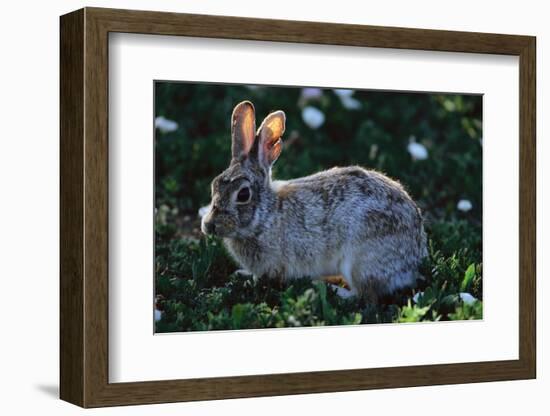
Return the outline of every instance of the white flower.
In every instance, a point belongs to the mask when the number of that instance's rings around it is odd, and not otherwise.
[[[302,111],[302,117],[304,121],[310,128],[315,129],[319,128],[323,124],[325,120],[325,116],[322,111],[316,108],[311,106],[306,106]]]
[[[162,317],[162,311],[159,310],[155,308],[154,311],[154,318],[155,322],[160,321]]]
[[[311,100],[320,99],[323,95],[323,91],[319,88],[303,88],[301,91],[301,98],[305,99],[306,100]]]
[[[361,108],[362,106],[361,102],[356,99],[352,97],[355,91],[350,89],[333,89],[334,93],[339,97],[342,104],[346,109],[351,110],[356,110]]]
[[[299,320],[298,321],[294,315],[290,315],[287,319],[288,323],[292,325],[293,326],[297,327],[302,326],[301,322]]]
[[[464,292],[459,293],[459,295],[460,298],[464,303],[469,305],[474,303],[474,302],[478,300],[473,296],[471,294]]]
[[[428,158],[428,150],[423,144],[415,142],[416,141],[412,141],[408,144],[407,149],[408,151],[411,155],[414,160],[424,160]]]
[[[460,292],[459,295],[460,298],[464,303],[469,305],[478,300],[470,294],[465,292]],[[417,292],[413,297],[412,299],[414,303],[418,303],[420,297],[424,295],[424,292]]]
[[[172,120],[167,119],[163,116],[159,116],[155,118],[155,127],[159,129],[162,133],[167,133],[175,131],[178,129],[178,123]]]
[[[341,99],[343,98],[347,98],[351,97],[354,93],[354,90],[348,89],[333,89],[334,93],[340,97]]]
[[[463,199],[459,201],[457,205],[457,209],[461,211],[466,212],[470,211],[472,208],[472,204],[469,200]]]
[[[198,212],[199,217],[202,218],[207,215],[210,210],[210,205],[206,205],[208,206],[204,206],[199,209]]]
[[[362,108],[362,106],[361,102],[356,99],[352,97],[341,97],[341,102],[344,107],[345,108],[351,110],[357,110],[361,108]]]

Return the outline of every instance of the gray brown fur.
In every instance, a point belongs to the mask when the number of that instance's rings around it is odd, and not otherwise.
[[[329,169],[309,176],[286,181],[272,181],[269,145],[262,142],[264,122],[258,132],[244,133],[255,137],[241,138],[233,136],[233,140],[253,140],[254,144],[247,155],[234,153],[229,168],[213,180],[211,209],[203,219],[202,229],[206,233],[213,232],[223,238],[227,249],[243,267],[257,276],[266,275],[273,278],[291,279],[306,276],[317,278],[328,275],[342,274],[350,286],[349,292],[342,288],[337,289],[341,295],[368,295],[369,299],[413,285],[417,276],[417,268],[422,258],[427,255],[426,240],[421,213],[418,207],[399,183],[378,172],[355,166]],[[250,203],[240,204],[235,203],[236,194],[242,187],[249,187],[251,194]],[[245,102],[237,105],[234,115],[247,111],[254,111],[251,103]],[[282,117],[282,128],[275,129],[281,136],[284,129],[284,114],[278,111],[276,117]],[[273,131],[269,135],[273,143]],[[279,149],[272,157],[278,157]],[[233,145],[238,149],[243,146]]]

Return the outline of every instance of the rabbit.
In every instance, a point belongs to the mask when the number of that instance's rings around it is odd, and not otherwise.
[[[336,286],[337,294],[343,297],[365,296],[374,302],[381,296],[412,286],[416,283],[418,265],[427,254],[426,239],[421,211],[401,185],[381,173],[356,166],[336,167],[307,176],[290,180],[272,180],[271,168],[281,154],[286,117],[283,111],[271,112],[255,131],[255,110],[252,102],[244,101],[234,107],[231,123],[231,160],[228,168],[211,182],[211,201],[200,224],[203,234],[221,237],[228,251],[242,267],[257,277],[264,276],[286,280],[305,277],[318,278],[342,276],[347,287]]]

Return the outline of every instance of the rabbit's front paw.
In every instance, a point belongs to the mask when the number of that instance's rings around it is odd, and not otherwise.
[[[259,281],[258,276],[257,276],[251,272],[245,269],[239,269],[234,272],[234,274],[238,277],[243,279],[247,279],[251,277],[252,277],[252,280],[256,283]]]
[[[355,288],[349,289],[347,289],[343,287],[335,285],[331,285],[335,290],[337,295],[342,298],[344,299],[348,299],[357,296],[358,294],[357,290]]]
[[[245,269],[239,269],[234,272],[237,275],[244,277],[248,277],[253,276],[253,273],[252,273]]]

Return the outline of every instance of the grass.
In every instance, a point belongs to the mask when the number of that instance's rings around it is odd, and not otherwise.
[[[334,289],[322,281],[314,281],[307,277],[289,282],[265,279],[254,280],[251,276],[241,274],[219,240],[209,237],[198,240],[175,238],[176,232],[174,227],[158,226],[156,249],[156,271],[157,307],[162,313],[162,317],[156,324],[156,332],[171,332],[312,326],[477,319],[482,317],[482,294],[480,250],[463,248],[459,241],[448,237],[454,235],[469,239],[470,247],[480,247],[479,231],[469,227],[464,220],[451,223],[435,223],[428,230],[430,235],[429,254],[421,269],[425,280],[418,280],[418,288],[385,298],[379,305],[368,305],[357,299],[343,299],[337,296]],[[464,303],[459,294],[465,292],[469,293],[477,299],[472,303]]]

